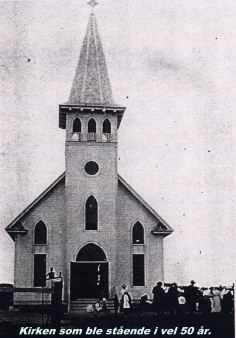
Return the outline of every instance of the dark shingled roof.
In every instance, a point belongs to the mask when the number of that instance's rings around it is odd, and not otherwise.
[[[113,106],[114,104],[111,87],[108,75],[106,63],[100,37],[98,32],[96,19],[94,14],[91,14],[89,19],[86,33],[83,42],[81,51],[72,86],[68,104],[98,105],[107,106]]]

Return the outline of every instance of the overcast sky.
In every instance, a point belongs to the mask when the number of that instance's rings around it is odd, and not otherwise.
[[[194,278],[198,284],[230,284],[235,279],[235,207],[233,202],[235,195],[235,147],[236,29],[236,6],[233,0],[101,0],[95,11],[106,57],[108,69],[116,103],[125,105],[127,109],[119,131],[119,172],[146,201],[174,228],[175,232],[165,239],[165,280],[187,283]],[[64,171],[64,153],[65,131],[58,128],[58,105],[67,101],[90,11],[85,0],[37,0],[0,2],[0,150],[0,212],[1,216],[0,243],[0,282],[13,282],[14,244],[4,229],[22,210]]]

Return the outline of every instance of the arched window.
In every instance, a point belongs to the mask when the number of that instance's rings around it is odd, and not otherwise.
[[[106,256],[104,252],[100,247],[95,244],[91,243],[89,243],[82,248],[77,255],[76,260],[77,261],[107,261]]]
[[[105,119],[105,121],[103,123],[103,133],[106,134],[110,134],[111,132],[111,124],[109,120],[110,119]]]
[[[111,140],[111,123],[110,123],[109,119],[105,119],[105,121],[103,123],[103,128],[102,139],[105,143],[106,142]]]
[[[46,226],[43,221],[39,221],[36,225],[35,227],[34,238],[34,243],[37,244],[42,245],[46,245],[47,243],[47,230]]]
[[[92,118],[91,118],[88,123],[88,141],[96,141],[96,123],[94,119]]]
[[[85,229],[88,230],[97,230],[98,226],[98,207],[96,199],[95,200],[94,196],[91,196],[87,199],[86,204],[86,212]]]
[[[73,132],[76,133],[80,133],[81,131],[81,122],[79,118],[76,118],[73,123]]]
[[[91,118],[88,123],[88,133],[96,133],[96,123],[94,119],[92,118]]]
[[[133,227],[132,234],[132,243],[135,244],[144,244],[144,229],[141,223],[140,222],[136,222]]]

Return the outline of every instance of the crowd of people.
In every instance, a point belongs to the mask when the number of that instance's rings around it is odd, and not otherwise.
[[[90,313],[93,312],[107,312],[109,311],[107,307],[106,298],[102,298],[101,300],[96,300],[98,301],[94,304],[91,304],[87,305],[86,310],[86,312]]]
[[[206,287],[199,288],[195,286],[195,282],[192,280],[189,286],[179,286],[175,283],[169,284],[163,284],[159,281],[152,291],[153,295],[153,302],[152,304],[153,308],[157,314],[161,314],[167,311],[172,314],[181,313],[187,312],[191,314],[197,311],[202,313],[219,312],[229,313],[233,312],[234,306],[234,287],[227,287],[223,286],[206,288]]]
[[[229,314],[234,312],[234,286],[230,287],[221,286],[217,287],[204,287],[200,288],[195,286],[196,283],[192,280],[188,286],[179,286],[175,283],[170,284],[159,282],[152,289],[153,298],[150,300],[146,294],[142,296],[138,304],[133,300],[127,285],[123,284],[120,291],[115,293],[113,301],[115,315],[121,312],[128,314],[135,310],[144,311],[152,311],[157,313],[157,315],[161,315],[169,313],[170,315],[183,314],[187,313],[191,315],[197,312],[205,314],[221,312]],[[107,302],[106,298],[103,298],[95,303],[87,306],[87,312],[108,312]]]
[[[195,286],[196,283],[192,280],[188,286],[179,286],[175,283],[170,284],[159,282],[154,287],[152,291],[153,299],[149,300],[147,295],[142,295],[138,309],[141,311],[153,311],[160,315],[167,313],[173,315],[183,313],[192,314],[196,312],[200,312],[205,314],[213,312],[217,312],[232,313],[234,309],[234,286],[228,287],[223,286],[206,288],[206,287],[199,288]],[[114,307],[115,313],[121,312],[128,313],[132,312],[133,306],[131,296],[125,283],[122,287],[120,301],[119,300],[116,294],[114,298]]]

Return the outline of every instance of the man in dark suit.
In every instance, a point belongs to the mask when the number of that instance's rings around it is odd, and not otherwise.
[[[153,304],[155,312],[159,315],[163,314],[164,306],[164,295],[165,297],[164,290],[162,288],[162,282],[158,282],[156,286],[153,288],[152,292],[154,296],[153,300]]]

